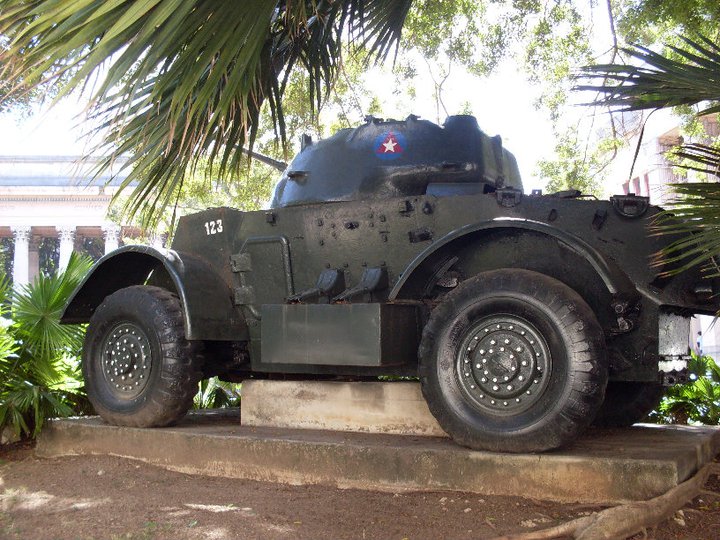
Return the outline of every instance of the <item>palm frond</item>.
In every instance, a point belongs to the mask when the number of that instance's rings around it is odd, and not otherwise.
[[[3,367],[11,362],[11,357],[14,356],[17,350],[17,345],[14,338],[10,333],[8,329],[9,325],[5,323],[4,319],[0,318],[0,376],[4,375],[4,371]]]
[[[720,258],[720,183],[711,182],[707,183],[696,183],[674,184],[670,186],[674,193],[674,197],[668,205],[668,210],[661,213],[653,227],[654,233],[672,236],[674,239],[658,254],[659,264],[668,265],[670,269],[663,273],[670,275],[677,274],[695,266],[702,266],[709,277],[720,275],[720,269],[717,264]]]
[[[698,143],[690,143],[681,145],[672,151],[671,155],[677,163],[678,167],[703,173],[715,176],[720,182],[720,148]]]
[[[663,273],[669,275],[676,274],[698,265],[702,265],[709,278],[720,275],[720,190],[720,182],[693,182],[670,185],[675,197],[668,202],[668,210],[660,214],[653,230],[659,234],[676,235],[676,239],[669,243],[658,256],[658,264],[671,268]],[[679,146],[669,153],[678,167],[720,177],[720,150],[708,145],[692,143]]]
[[[0,318],[0,389],[2,386],[2,382],[9,380],[16,373],[19,362],[19,357],[18,353],[20,344],[16,338],[14,331],[14,327],[10,319]]]
[[[18,437],[22,433],[36,437],[40,431],[46,418],[59,417],[66,417],[72,415],[74,411],[63,393],[31,382],[18,380],[9,385],[10,389],[0,395],[0,431],[8,424]]]
[[[597,64],[581,68],[578,78],[602,82],[579,85],[575,89],[597,92],[602,96],[595,103],[628,111],[690,105],[709,102],[698,114],[720,113],[720,46],[703,36],[695,40],[683,37],[686,47],[668,47],[677,57],[671,58],[641,46],[623,49],[626,54],[639,61],[641,65],[625,64]]]
[[[11,289],[10,282],[7,276],[0,269],[0,317],[4,314],[6,308],[5,307],[9,301],[10,293]]]
[[[48,365],[47,358],[56,355],[63,350],[79,350],[84,332],[79,325],[60,325],[60,316],[70,295],[93,263],[89,258],[72,254],[66,270],[57,276],[47,276],[40,274],[33,283],[26,286],[14,294],[13,303],[13,318],[17,334],[23,341],[25,350],[31,351],[30,356],[32,360],[40,365]],[[44,376],[53,381],[58,375],[49,370]]]
[[[384,58],[397,42],[411,0],[357,0],[327,1],[305,0],[224,2],[211,0],[0,0],[0,33],[10,40],[0,59],[6,67],[0,79],[48,85],[63,75],[68,81],[60,92],[61,96],[89,83],[100,70],[107,73],[94,92],[90,122],[105,136],[96,150],[108,156],[96,173],[106,172],[120,153],[132,156],[120,172],[130,172],[122,186],[125,190],[135,181],[128,210],[136,213],[143,205],[152,209],[144,214],[150,218],[173,202],[187,172],[193,169],[201,158],[208,157],[226,183],[240,172],[243,144],[252,145],[257,134],[259,116],[265,101],[269,104],[279,136],[285,139],[282,100],[286,82],[293,68],[300,67],[309,72],[309,95],[318,104],[334,81],[345,33],[349,42],[366,48],[374,58]]]

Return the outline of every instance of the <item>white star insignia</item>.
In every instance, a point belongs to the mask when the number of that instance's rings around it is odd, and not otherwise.
[[[394,153],[395,151],[395,146],[397,146],[397,143],[391,138],[389,138],[386,142],[382,143],[385,148],[385,153]]]

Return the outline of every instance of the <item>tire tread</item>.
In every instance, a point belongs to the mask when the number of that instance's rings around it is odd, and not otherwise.
[[[83,355],[83,371],[88,387],[88,397],[96,410],[104,420],[116,425],[136,427],[163,427],[175,423],[185,416],[191,406],[202,376],[203,357],[201,343],[185,340],[183,314],[178,296],[163,288],[152,286],[132,286],[120,290],[108,296],[98,308],[91,319]],[[88,362],[92,361],[88,356],[92,347],[92,341],[99,337],[91,335],[94,321],[100,320],[111,307],[128,302],[136,312],[146,310],[152,313],[151,319],[158,337],[160,373],[155,387],[149,389],[150,395],[138,409],[129,413],[112,409],[112,404],[103,403],[101,398],[92,391],[92,384],[88,384]]]
[[[604,336],[591,308],[577,293],[553,278],[531,271],[515,269],[508,269],[484,273],[467,280],[445,296],[442,303],[434,309],[423,331],[419,352],[421,385],[423,394],[433,415],[454,440],[463,445],[476,449],[516,452],[537,452],[559,447],[571,441],[589,425],[602,402],[607,376]],[[479,431],[459,420],[447,405],[436,381],[438,342],[448,323],[468,305],[468,299],[478,294],[512,292],[520,291],[552,310],[571,334],[569,356],[573,357],[573,368],[569,374],[571,390],[561,411],[536,429],[522,433],[499,433]]]

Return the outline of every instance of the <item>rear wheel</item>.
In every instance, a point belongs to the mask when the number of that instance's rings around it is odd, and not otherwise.
[[[149,286],[134,286],[122,289],[108,296],[96,310],[89,323],[83,353],[83,371],[89,399],[99,415],[108,422],[118,425],[143,427],[164,426],[174,423],[185,415],[191,405],[202,375],[202,357],[199,343],[185,340],[181,306],[177,296],[162,288]]]
[[[577,293],[559,281],[539,273],[515,268],[484,273],[466,281],[448,294],[433,312],[424,330],[420,350],[420,368],[423,393],[431,411],[443,429],[460,444],[476,449],[511,452],[537,452],[559,447],[572,441],[591,421],[601,404],[607,380],[607,367],[603,332],[591,309]]]
[[[625,381],[609,381],[607,388],[604,401],[593,423],[594,425],[604,427],[626,427],[641,421],[660,404],[665,390],[660,383]]]

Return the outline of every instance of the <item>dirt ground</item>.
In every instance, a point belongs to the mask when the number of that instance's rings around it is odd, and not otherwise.
[[[330,539],[484,539],[514,532],[525,532],[547,527],[601,509],[595,506],[558,504],[512,497],[491,497],[468,493],[436,492],[394,494],[313,486],[295,486],[183,474],[126,459],[103,456],[37,459],[30,444],[0,447],[0,539],[59,540]],[[720,482],[714,477],[705,488],[719,493],[700,496],[671,519],[648,532],[649,539],[720,539]]]

